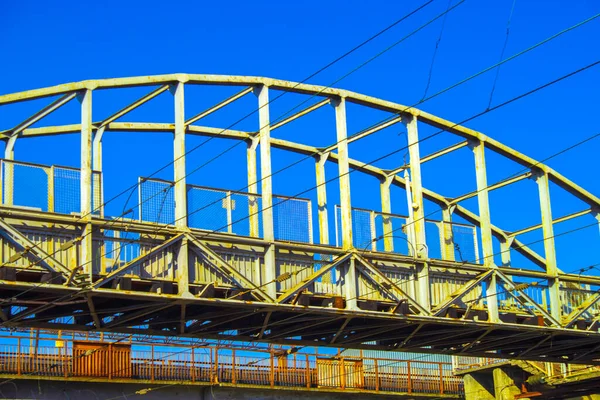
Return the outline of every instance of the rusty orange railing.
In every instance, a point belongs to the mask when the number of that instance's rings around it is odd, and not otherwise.
[[[84,380],[88,378],[155,383],[170,382],[185,384],[211,384],[250,385],[255,387],[336,390],[349,389],[355,391],[444,395],[455,397],[463,393],[462,378],[453,376],[451,363],[385,359],[365,357],[348,357],[300,352],[289,354],[284,350],[254,349],[244,349],[214,346],[197,346],[174,344],[106,342],[50,338],[31,339],[26,337],[10,338],[0,336],[0,374],[33,377],[39,376]]]

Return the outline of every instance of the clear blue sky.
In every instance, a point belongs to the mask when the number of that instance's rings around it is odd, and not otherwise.
[[[121,2],[109,1],[96,2],[62,1],[47,3],[33,1],[1,2],[0,94],[88,79],[184,72],[191,73],[257,75],[299,81],[423,2],[419,1],[320,1],[286,2],[282,1],[222,2],[143,1]],[[599,131],[598,123],[600,68],[595,68],[466,124],[539,160]],[[513,0],[489,1],[468,0],[448,15],[431,79],[429,95],[498,61]],[[441,19],[335,86],[409,105],[422,99],[432,56],[442,23]],[[502,66],[494,98],[496,104],[597,60],[600,55],[600,18]],[[170,135],[113,135],[107,137],[105,153],[107,198],[170,160]],[[600,11],[599,1],[516,1],[506,57]],[[486,109],[494,73],[489,73],[424,104],[419,108],[457,122]],[[448,6],[447,0],[436,0],[433,4],[356,53],[309,81],[314,84],[327,85],[443,10]],[[598,154],[600,139],[551,160],[548,164],[596,195],[600,194]],[[530,181],[528,195],[493,193],[492,221],[512,230],[538,222],[536,186]],[[40,139],[17,144],[16,159],[78,166],[78,138],[73,135],[59,139]],[[590,229],[559,240],[564,249],[558,254],[566,270],[598,262],[598,232]],[[425,169],[424,184],[451,197],[474,188],[474,180],[451,183],[448,176],[461,177],[461,168],[472,168],[469,151],[456,155],[456,170],[440,169],[437,163]],[[326,119],[318,119],[320,128],[300,123],[273,136],[321,146],[335,141],[330,109]],[[189,179],[194,183],[237,189],[245,185],[244,150],[242,145],[231,153],[240,163],[220,161],[213,166],[231,169],[227,183],[215,173],[199,173]],[[351,156],[367,161],[405,143],[399,127],[350,147]],[[292,195],[314,184],[311,162],[275,178],[276,192]],[[356,206],[379,209],[378,181],[352,176],[353,201]],[[190,90],[185,94],[197,101],[197,106],[188,104],[189,116],[233,92]],[[152,115],[167,122],[172,120],[172,100],[166,95],[149,108],[134,115],[140,118]],[[96,105],[108,115],[145,91],[131,91],[129,99],[98,95]],[[190,169],[232,143],[212,143],[187,160]],[[579,210],[583,206],[556,192],[553,211],[556,216]],[[254,99],[249,96],[233,111],[213,120],[216,126],[225,127],[244,114],[241,106],[252,107]],[[357,132],[384,115],[374,113],[349,118],[349,133]],[[0,110],[1,129],[8,128],[29,113],[16,105],[11,113]],[[489,171],[490,184],[519,170],[517,166],[500,163]],[[290,94],[273,105],[271,113],[273,119],[301,100]],[[448,136],[421,145],[424,154],[452,143]],[[394,212],[405,214],[403,194],[394,191]],[[274,170],[296,159],[275,153]],[[386,168],[401,164],[403,153],[377,164]],[[563,225],[557,232],[593,222],[589,217]],[[68,107],[64,114],[46,120],[58,123],[77,123],[77,119],[67,121]],[[235,128],[248,129],[257,124],[255,117]],[[189,147],[199,143],[199,139],[190,139]]]

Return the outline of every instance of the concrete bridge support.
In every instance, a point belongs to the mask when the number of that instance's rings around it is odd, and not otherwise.
[[[499,367],[489,370],[468,374],[464,376],[464,380],[465,396],[466,400],[513,400],[522,394],[521,385],[523,382],[523,376],[519,376],[513,368],[509,367]]]
[[[521,369],[523,366],[507,364],[478,370],[463,375],[464,388],[466,400],[518,400],[528,399],[537,400],[554,399],[577,400],[600,400],[600,393],[594,394],[599,386],[595,376],[590,375],[577,381],[566,382],[562,384],[539,384],[531,386],[531,372]]]

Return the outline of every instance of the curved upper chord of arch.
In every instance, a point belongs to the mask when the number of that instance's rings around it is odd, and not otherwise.
[[[0,96],[0,110],[12,110],[14,102],[32,108],[30,115],[0,132],[6,148],[2,166],[0,225],[3,247],[0,292],[8,300],[0,315],[6,326],[47,326],[212,337],[353,347],[368,347],[596,363],[600,350],[600,278],[559,266],[555,238],[572,233],[555,231],[554,226],[570,220],[588,221],[571,231],[582,231],[588,241],[598,240],[599,198],[541,162],[479,132],[411,107],[340,89],[258,77],[178,74],[86,81]],[[102,139],[107,132],[161,132],[173,134],[172,181],[142,176],[134,186],[138,204],[125,215],[105,215],[104,185],[116,185],[103,172],[106,163],[122,160],[103,153]],[[222,189],[191,184],[187,176],[198,168],[189,161],[196,148],[186,149],[186,136],[202,136],[246,142],[246,159],[236,160],[226,152],[222,154],[234,169],[245,164],[248,185],[245,191],[236,191],[223,173]],[[80,168],[27,163],[14,158],[15,145],[40,137],[80,133]],[[490,192],[513,187],[528,178],[536,182],[534,196],[541,222],[515,229],[504,227],[511,209],[495,214],[490,211]],[[314,188],[292,188],[293,196],[273,192],[280,171],[272,168],[271,148],[296,153],[314,161]],[[331,143],[325,147],[276,138],[275,131],[328,105],[333,106]],[[392,155],[406,153],[404,164],[388,169],[363,146],[359,154],[348,146],[399,124],[407,131],[404,147],[383,148]],[[203,126],[200,121],[254,93],[258,100],[253,109],[259,128],[242,130],[229,125]],[[460,153],[463,163],[466,155],[475,173],[470,175],[447,163],[425,182],[447,179],[460,190],[470,179],[475,189],[451,198],[424,186],[422,166]],[[118,100],[127,89],[148,86],[148,92],[123,108],[111,110],[107,118],[94,120],[92,116],[107,112],[91,101],[99,91],[112,91]],[[377,178],[378,207],[357,208],[350,190],[352,173]],[[203,110],[186,98],[188,88],[243,87],[234,94]],[[303,95],[302,109],[273,120],[269,112],[278,99],[272,92]],[[171,93],[173,109],[146,113],[147,121],[127,120],[131,112]],[[557,218],[552,216],[551,186],[582,208]],[[348,135],[349,118],[362,112],[378,113],[386,118]],[[80,104],[67,125],[47,124],[44,119],[71,102]],[[488,182],[489,164],[501,160],[519,168],[496,182]],[[451,145],[423,156],[424,142],[443,133],[454,139]],[[391,191],[401,189],[406,199],[402,213],[392,214]],[[34,300],[42,291],[52,298],[46,305]],[[156,122],[160,113],[172,113],[172,122]],[[568,253],[571,262],[585,263],[589,258]],[[331,163],[337,165],[337,175],[325,177]],[[523,238],[536,231],[541,239],[531,242]],[[326,199],[339,198],[339,205],[331,206]],[[50,98],[45,107],[39,108],[39,99]],[[432,128],[440,130],[432,135],[421,134]],[[316,126],[326,123],[322,114]]]

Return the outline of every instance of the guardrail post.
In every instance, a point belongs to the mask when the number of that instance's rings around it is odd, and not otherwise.
[[[155,365],[154,350],[154,346],[155,345],[151,344],[151,382],[153,383],[155,379]]]
[[[193,345],[191,348],[191,381],[194,382],[195,382],[195,349]]]
[[[392,213],[391,204],[390,187],[394,177],[393,175],[381,179],[380,188],[382,217],[384,250],[387,252],[394,252],[394,246],[392,220],[390,214]]]
[[[18,350],[17,351],[18,358],[17,359],[17,373],[20,377],[22,371],[21,360],[22,362],[21,351],[21,338],[19,337],[17,341]]]
[[[227,190],[226,195],[226,206],[227,228],[227,232],[229,233],[233,233],[233,226],[232,211],[233,207],[232,200],[232,196],[231,198],[232,192]]]
[[[100,177],[98,183],[97,181],[98,186],[96,188],[96,183],[93,175],[92,178],[93,189],[98,192],[98,200],[99,198],[98,210],[101,217],[104,217],[104,210],[103,177],[102,168],[103,170],[102,157],[102,138],[105,130],[105,126],[102,126],[94,133],[92,145],[92,162],[93,172],[98,172]]]
[[[370,230],[371,248],[373,251],[377,251],[377,232],[375,223],[376,219],[376,215],[375,211],[371,210],[370,215]]]
[[[342,390],[344,390],[346,386],[346,380],[344,364],[344,359],[342,358],[341,357],[339,361],[338,361],[340,372],[340,385]]]
[[[380,388],[379,380],[378,361],[377,359],[374,359],[374,363],[375,381],[375,391],[377,391],[378,392]]]
[[[67,351],[68,341],[67,343],[65,340],[63,350],[64,348],[63,363],[63,373],[65,378],[69,377],[68,376],[68,360]]]
[[[407,361],[407,391],[410,395],[412,392],[412,386],[411,369],[411,365],[410,361]]]
[[[55,169],[53,165],[52,165],[49,170],[48,172],[47,187],[48,196],[47,200],[47,204],[48,212],[54,212],[55,199],[54,179]]]
[[[219,383],[219,362],[218,351],[218,347],[216,347],[214,348],[215,354],[215,370],[213,380],[215,381],[212,383]]]
[[[270,385],[272,389],[274,386],[275,377],[274,364],[274,355],[272,350],[271,349],[270,356]]]
[[[439,367],[440,385],[440,394],[443,395],[444,393],[443,375],[443,367],[442,363],[439,363]]]
[[[325,165],[330,153],[326,152],[327,153],[320,154],[316,160],[315,165],[316,174],[317,194],[318,215],[319,221],[319,234],[320,244],[329,244],[328,208],[326,184]]]
[[[112,379],[113,355],[113,348],[111,343],[109,343],[108,350],[108,379],[110,380]]]
[[[305,368],[306,380],[306,386],[309,390],[311,386],[311,384],[310,361],[309,356],[310,355],[306,354],[306,364]]]
[[[236,384],[236,353],[235,349],[232,349],[232,384]]]

